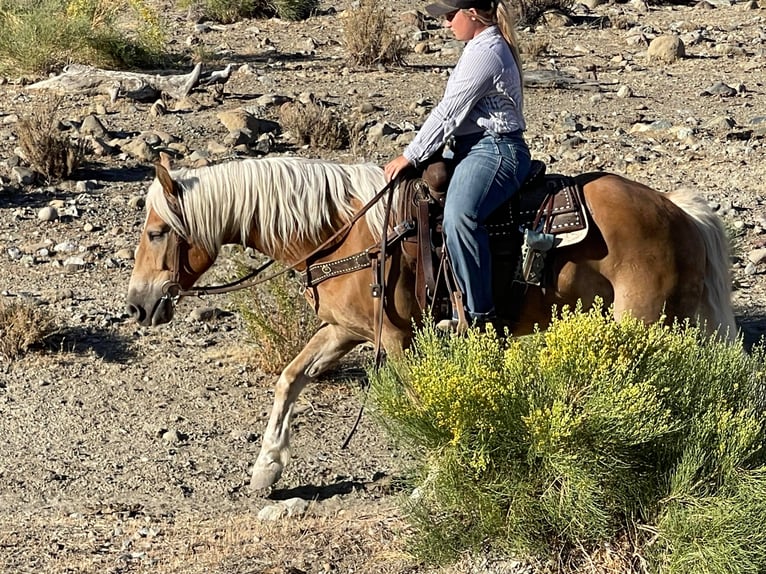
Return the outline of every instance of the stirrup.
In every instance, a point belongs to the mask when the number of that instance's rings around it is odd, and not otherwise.
[[[445,333],[450,333],[461,334],[465,333],[468,329],[467,323],[462,323],[457,319],[443,319],[435,324],[436,329]]]

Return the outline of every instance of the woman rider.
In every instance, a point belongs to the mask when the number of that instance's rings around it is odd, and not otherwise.
[[[480,324],[494,319],[491,263],[488,234],[483,224],[487,217],[517,191],[530,170],[530,153],[523,136],[526,125],[523,116],[523,84],[520,59],[511,10],[504,0],[438,0],[425,8],[434,17],[444,17],[444,26],[451,29],[456,39],[468,42],[449,79],[442,100],[431,112],[414,139],[400,156],[389,162],[383,169],[389,182],[408,166],[417,167],[441,150],[451,137],[455,165],[445,203],[443,226],[448,253],[464,300],[468,321]],[[448,326],[457,327],[457,313]]]

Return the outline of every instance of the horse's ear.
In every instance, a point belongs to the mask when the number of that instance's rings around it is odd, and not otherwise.
[[[163,166],[168,172],[172,170],[171,160],[171,156],[162,150],[159,155],[159,164]]]
[[[162,161],[155,163],[156,177],[162,186],[164,194],[168,202],[173,206],[177,206],[178,202],[178,187],[176,183],[172,178],[167,168],[163,165]]]

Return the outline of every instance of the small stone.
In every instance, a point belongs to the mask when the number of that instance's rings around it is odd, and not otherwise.
[[[75,183],[75,188],[77,192],[82,193],[88,192],[94,190],[96,187],[96,182],[92,180],[80,180]]]
[[[52,206],[45,206],[39,210],[37,214],[37,218],[42,221],[52,221],[57,220],[59,216],[58,212],[56,208]]]
[[[766,248],[760,248],[752,251],[747,255],[748,259],[752,264],[757,265],[766,262]]]
[[[118,259],[122,260],[126,260],[126,261],[134,259],[134,251],[130,249],[124,248],[117,251],[114,256]]]
[[[685,47],[682,40],[678,36],[669,34],[659,36],[651,41],[647,50],[647,58],[651,61],[655,61],[671,63],[685,56]]]
[[[34,183],[36,179],[36,174],[32,169],[25,168],[18,166],[14,166],[11,171],[11,173],[18,184],[23,185],[30,185]]]
[[[107,131],[102,122],[94,115],[90,114],[84,118],[79,130],[82,135],[89,135],[100,138],[107,136]]]
[[[176,429],[171,429],[164,432],[161,437],[164,442],[174,444],[180,442],[182,439],[181,435]]]
[[[205,322],[210,321],[219,317],[222,315],[222,311],[220,309],[213,307],[199,307],[192,310],[188,318],[191,321]]]
[[[633,96],[633,92],[631,88],[630,87],[626,85],[622,85],[618,90],[616,95],[620,98],[625,98],[623,99],[629,98]]]
[[[142,209],[145,205],[145,198],[142,196],[131,196],[128,201],[128,206],[134,209]]]
[[[167,107],[163,100],[158,100],[150,107],[150,114],[154,117],[164,116],[167,112]]]
[[[282,518],[287,515],[287,510],[281,505],[275,504],[277,505],[270,505],[266,506],[259,511],[257,515],[257,518],[262,521],[276,521]]]

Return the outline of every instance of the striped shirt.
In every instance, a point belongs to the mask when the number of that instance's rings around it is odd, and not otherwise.
[[[410,163],[416,166],[430,157],[444,145],[450,137],[488,131],[505,134],[526,128],[522,112],[522,90],[520,73],[509,47],[495,24],[482,31],[467,43],[459,60],[448,80],[443,98],[431,112],[416,136],[403,153]]]

